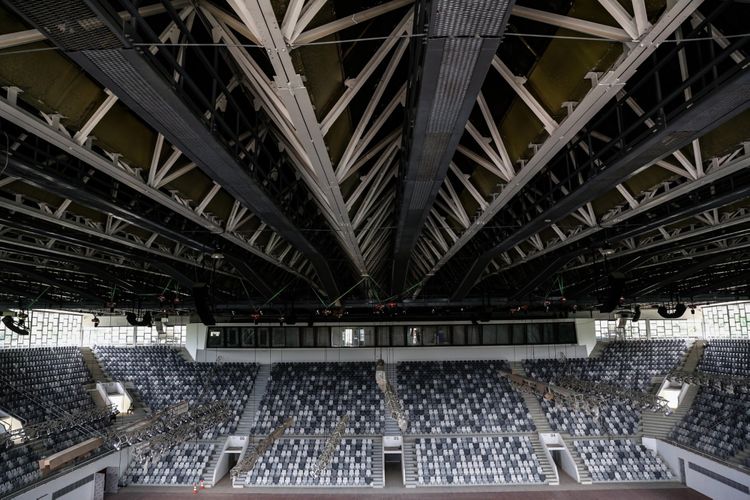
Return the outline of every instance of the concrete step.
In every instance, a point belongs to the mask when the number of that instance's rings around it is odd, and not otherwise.
[[[271,366],[266,364],[260,366],[255,378],[252,391],[249,397],[239,421],[237,428],[234,433],[236,435],[249,436],[253,433],[257,417],[257,413],[264,395],[266,391],[270,377]]]
[[[545,483],[552,485],[559,485],[559,478],[556,466],[548,459],[545,448],[539,436],[536,435],[531,437],[532,448],[537,457],[537,459],[545,476]]]
[[[569,451],[574,462],[579,475],[581,484],[592,484],[592,479],[591,475],[582,458],[575,447],[572,440],[564,439],[564,443]]]
[[[682,364],[681,369],[684,371],[693,372],[695,371],[702,356],[706,345],[706,341],[702,340],[696,340],[690,348],[687,353]]]
[[[535,395],[519,391],[519,393],[522,397],[538,432],[543,433],[549,433],[553,432],[545,413],[540,403]]]
[[[202,475],[205,487],[210,487],[214,486],[214,473],[222,454],[225,442],[228,437],[221,437],[212,441],[214,448],[213,453]]]

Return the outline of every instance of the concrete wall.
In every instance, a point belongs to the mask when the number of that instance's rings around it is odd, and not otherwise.
[[[657,452],[675,473],[678,478],[680,474],[679,458],[684,459],[685,485],[713,499],[730,500],[748,500],[749,495],[690,468],[689,463],[693,463],[750,488],[750,475],[674,445],[660,440],[654,440]],[[644,444],[648,445],[644,438]]]
[[[18,500],[28,500],[51,499],[53,493],[90,475],[102,471],[108,467],[122,467],[120,473],[124,472],[130,457],[129,449],[124,449],[119,452],[115,452],[87,463],[68,472],[42,483],[14,498]],[[81,487],[61,497],[67,500],[94,500],[94,480]]]
[[[568,358],[586,356],[586,346],[565,344],[560,345],[510,346],[464,346],[442,347],[344,348],[304,348],[220,349],[198,349],[194,357],[198,362],[214,362],[219,356],[223,362],[254,362],[262,364],[268,364],[280,362],[332,362],[375,361],[380,358],[392,363],[402,361],[465,360],[487,360],[504,359],[510,361],[519,361],[523,359],[535,359],[558,358],[562,352]]]
[[[575,321],[576,327],[577,341],[579,345],[583,345],[586,349],[585,356],[588,356],[594,348],[596,344],[595,322],[595,318],[577,318]]]

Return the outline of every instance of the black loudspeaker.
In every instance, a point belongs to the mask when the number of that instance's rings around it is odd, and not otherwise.
[[[202,323],[207,326],[215,325],[215,320],[212,311],[211,311],[209,287],[205,284],[195,284],[192,290],[192,295],[196,310],[197,313]]]
[[[5,316],[2,318],[2,322],[8,330],[9,330],[20,335],[29,335],[29,331],[25,329],[21,328],[14,323],[12,316]]]
[[[141,320],[138,320],[136,315],[132,312],[128,312],[126,315],[126,319],[130,325],[135,326],[145,326],[152,327],[152,318],[150,312],[146,312],[143,316]]]
[[[685,313],[687,309],[686,305],[682,303],[676,304],[673,312],[671,312],[663,305],[657,308],[657,311],[660,316],[667,319],[672,319],[679,318]]]
[[[641,316],[641,309],[639,305],[635,305],[634,309],[635,311],[633,316],[631,319],[631,321],[635,322],[639,320]]]
[[[615,310],[620,303],[626,279],[624,274],[619,272],[613,272],[609,275],[608,282],[608,288],[607,295],[600,309],[600,313],[609,313]]]

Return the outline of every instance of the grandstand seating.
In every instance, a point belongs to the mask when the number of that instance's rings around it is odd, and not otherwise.
[[[276,440],[270,449],[262,456],[244,480],[244,484],[250,486],[331,486],[364,487],[371,486],[373,482],[374,441],[370,438],[344,438],[334,453],[328,466],[318,477],[313,477],[310,472],[325,447],[326,439],[296,438]]]
[[[532,447],[530,439],[526,436],[482,436],[478,437],[424,437],[415,439],[415,451],[417,462],[417,484],[427,486],[521,484],[532,484],[543,483],[546,479]]]
[[[206,479],[203,475],[210,458],[215,448],[214,444],[209,443],[190,442],[177,445],[156,461],[144,464],[133,461],[120,481],[123,486],[129,484],[154,485],[192,485]]]
[[[536,429],[520,394],[512,388],[510,382],[499,374],[500,369],[509,370],[509,365],[503,361],[439,361],[435,362],[403,362],[398,364],[398,393],[409,419],[409,430],[410,434],[529,432]]]
[[[154,411],[186,400],[190,405],[219,400],[225,400],[233,411],[228,423],[220,427],[207,430],[199,439],[212,440],[218,436],[234,432],[252,389],[258,365],[253,363],[203,363],[189,362],[181,356],[179,351],[169,346],[117,347],[105,346],[94,346],[94,352],[101,361],[105,369],[114,380],[125,381],[132,381],[148,406]]]
[[[647,340],[612,342],[606,347],[598,358],[572,358],[564,360],[546,359],[524,360],[524,369],[529,376],[536,379],[554,383],[567,375],[583,380],[598,381],[631,389],[646,390],[650,385],[653,377],[667,374],[680,361],[686,350],[686,343],[682,339]]]
[[[41,473],[36,462],[39,458],[37,454],[33,452],[30,446],[22,444],[8,447],[0,452],[0,496],[5,497],[5,495],[16,489],[33,482],[41,478]]]
[[[582,380],[586,380],[620,386],[625,389],[646,390],[650,386],[653,377],[667,374],[680,360],[686,350],[685,341],[678,339],[646,341],[622,341],[609,343],[598,358],[544,359],[525,360],[523,365],[527,375],[534,379],[555,383],[567,376]],[[640,411],[625,403],[602,404],[598,418],[586,413],[558,406],[553,402],[539,399],[552,429],[576,436],[625,435],[633,434],[638,431],[640,419]]]
[[[707,343],[698,366],[699,371],[742,377],[750,377],[750,340],[746,340],[712,339]]]
[[[555,432],[567,433],[574,436],[617,435],[626,435],[635,434],[639,427],[639,412],[627,403],[620,403],[604,404],[600,406],[600,413],[597,417],[585,412],[557,406],[554,401],[549,401],[537,396],[542,408],[546,414],[551,427]]]
[[[0,375],[2,379],[0,386],[0,407],[29,423],[37,423],[52,418],[55,412],[77,410],[94,404],[84,386],[92,381],[79,349],[75,347],[57,347],[55,348],[40,348],[0,350]]]
[[[690,409],[681,421],[676,424],[669,437],[678,443],[697,449],[705,453],[724,459],[728,458],[736,454],[750,443],[750,388],[746,387],[736,386],[733,393],[726,392],[719,389],[707,387],[701,387]]]
[[[269,433],[289,417],[294,417],[294,425],[286,432],[290,435],[328,435],[345,414],[350,417],[344,435],[379,435],[383,433],[384,411],[383,398],[375,382],[375,363],[351,363],[280,363],[273,365],[268,385],[258,412],[255,434],[264,435]]]
[[[636,444],[631,439],[617,439],[611,440],[594,439],[590,440],[575,440],[574,445],[591,475],[593,482],[657,481],[672,479],[672,473],[657,454],[640,444]]]
[[[80,350],[75,347],[56,347],[52,348],[29,348],[0,350],[0,407],[31,425],[59,417],[62,413],[95,407],[84,386],[93,381],[84,363]],[[110,423],[104,419],[41,438],[32,443],[6,443],[6,447],[0,454],[0,495],[19,489],[39,479],[41,475],[38,468],[37,460],[92,437]],[[110,448],[103,446],[96,453],[105,451]]]

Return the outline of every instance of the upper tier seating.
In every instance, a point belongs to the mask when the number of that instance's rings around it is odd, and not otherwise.
[[[645,340],[612,342],[606,347],[598,358],[570,358],[566,360],[540,359],[524,361],[524,367],[528,376],[536,379],[554,383],[567,375],[583,380],[598,381],[631,389],[645,390],[649,388],[653,377],[665,375],[671,371],[682,358],[686,350],[686,343],[680,339],[667,339],[663,340]]]
[[[418,485],[432,486],[445,485],[482,485],[543,483],[546,479],[532,447],[531,442],[527,436],[480,436],[478,437],[428,437],[415,439],[415,447]]]
[[[736,454],[750,444],[750,388],[735,386],[733,394],[709,387],[701,387],[698,392],[689,411],[670,433],[669,437],[679,443],[699,450],[722,459],[728,458]]]
[[[619,403],[605,404],[601,406],[598,418],[583,411],[577,411],[556,405],[554,401],[549,401],[537,396],[553,431],[579,436],[608,435],[626,435],[635,434],[639,427],[639,412],[626,403]]]
[[[0,408],[20,418],[25,424],[32,425],[57,418],[67,412],[94,408],[94,404],[85,387],[92,380],[79,349],[75,347],[57,347],[49,348],[0,349]],[[0,496],[33,483],[42,478],[36,462],[40,459],[97,435],[110,421],[104,419],[40,438],[30,443],[14,444],[8,441],[0,454]],[[96,451],[100,452],[110,448],[105,446]]]
[[[573,358],[565,360],[549,359],[524,360],[524,369],[529,377],[546,382],[556,383],[567,376],[579,379],[619,386],[625,389],[647,390],[651,385],[653,377],[666,375],[681,359],[686,349],[685,342],[679,339],[648,341],[624,341],[610,343],[598,358]],[[638,432],[641,411],[626,403],[615,402],[601,406],[599,418],[584,412],[577,411],[540,399],[542,407],[553,430],[579,436],[614,435],[628,435]]]
[[[698,367],[699,371],[742,377],[750,377],[750,340],[739,340],[713,339],[708,341]]]
[[[593,482],[657,481],[662,480],[671,480],[673,477],[671,472],[658,455],[641,444],[637,444],[629,439],[623,439],[605,440],[598,439],[594,440],[574,440],[574,445],[591,475]]]
[[[402,401],[409,420],[408,432],[412,434],[453,433],[471,433],[528,432],[534,431],[535,427],[521,395],[513,389],[509,381],[498,373],[501,369],[509,370],[509,365],[503,361],[441,361],[435,362],[402,362],[397,364],[398,382],[398,394]]]
[[[84,363],[80,350],[75,347],[57,347],[51,348],[9,349],[0,351],[0,407],[29,423],[37,423],[53,418],[54,412],[77,410],[94,404],[84,386],[93,381]]]
[[[107,346],[95,346],[94,351],[113,380],[122,381],[132,381],[142,396],[145,403],[154,411],[184,401],[191,405],[218,400],[226,401],[233,412],[227,424],[207,430],[198,439],[211,440],[218,436],[233,433],[236,427],[252,389],[259,365],[252,363],[203,363],[189,362],[181,356],[178,350],[169,346],[118,347]]]
[[[201,479],[206,480],[204,472],[214,450],[215,446],[209,443],[186,442],[174,447],[167,453],[159,457],[158,461],[145,464],[132,462],[120,482],[124,486],[130,484],[155,485],[190,485],[197,484]]]
[[[267,435],[289,417],[294,417],[294,425],[286,433],[290,435],[320,435],[329,434],[345,414],[349,416],[349,422],[344,434],[379,435],[383,433],[384,411],[383,398],[375,382],[375,363],[354,362],[350,363],[280,363],[273,365],[267,388],[258,412],[255,434]]]
[[[327,439],[296,438],[298,439],[278,439],[264,454],[245,478],[244,484],[255,486],[329,486],[364,487],[371,486],[373,482],[373,438],[344,438],[334,453],[327,468],[317,478],[311,475],[312,468],[318,460],[326,444]]]

